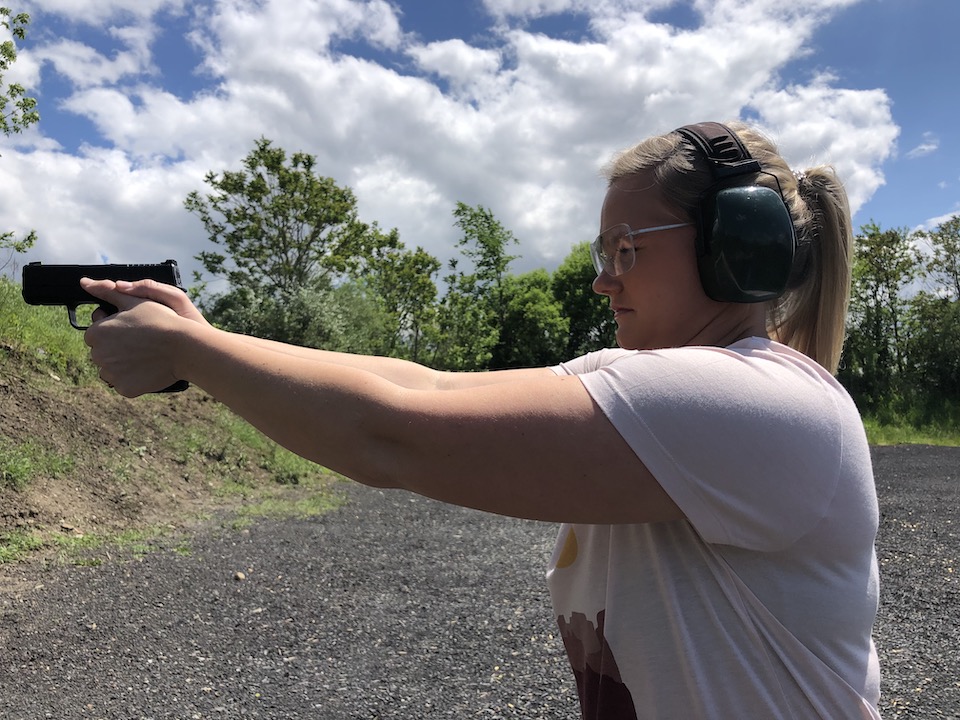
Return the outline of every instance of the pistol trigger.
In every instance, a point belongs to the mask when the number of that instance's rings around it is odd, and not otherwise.
[[[71,326],[76,329],[82,331],[86,330],[88,326],[83,326],[79,325],[76,316],[76,310],[79,305],[72,305],[68,307],[68,314]]]

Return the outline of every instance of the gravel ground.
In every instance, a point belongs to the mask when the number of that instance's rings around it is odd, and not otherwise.
[[[196,718],[487,718],[577,718],[575,689],[550,612],[543,576],[556,526],[511,520],[445,506],[400,492],[382,492],[345,483],[349,503],[322,518],[260,523],[242,532],[210,529],[134,561],[111,561],[97,567],[63,567],[25,575],[32,587],[16,595],[7,593],[0,607],[0,720]],[[882,519],[878,548],[884,588],[876,638],[884,673],[882,710],[885,718],[960,718],[960,633],[957,629],[960,565],[960,449],[878,448],[874,456]]]

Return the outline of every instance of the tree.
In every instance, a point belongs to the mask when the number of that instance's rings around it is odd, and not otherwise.
[[[472,261],[474,270],[471,277],[476,290],[484,299],[495,321],[502,321],[506,313],[506,300],[504,292],[504,282],[509,264],[518,257],[507,254],[506,249],[508,245],[517,243],[516,237],[496,219],[491,211],[481,206],[473,208],[459,201],[453,215],[457,218],[455,225],[464,233],[457,244],[461,249],[464,256]]]
[[[303,326],[303,319],[290,315],[292,308],[314,304],[318,297],[308,299],[303,293],[325,294],[342,278],[361,271],[377,247],[391,242],[390,237],[358,220],[355,197],[350,189],[337,186],[333,179],[315,174],[316,158],[305,153],[295,153],[289,158],[284,150],[273,147],[271,141],[262,137],[244,160],[240,171],[209,172],[204,179],[214,190],[204,198],[197,190],[188,195],[184,206],[201,219],[210,239],[221,250],[205,251],[196,256],[209,274],[228,280],[229,290],[203,304],[211,319],[233,329],[240,329],[291,342],[304,339],[296,335],[276,335],[295,325]]]
[[[874,223],[868,223],[857,237],[847,339],[840,376],[857,400],[869,410],[881,409],[899,399],[901,388],[897,383],[904,378],[906,355],[904,328],[907,306],[904,290],[917,276],[921,266],[906,228],[883,231]]]
[[[379,351],[384,354],[419,362],[436,318],[437,308],[437,288],[433,278],[441,266],[440,261],[418,246],[414,251],[407,250],[394,234],[392,243],[382,245],[374,255],[370,262],[365,281],[385,314],[386,324],[384,331],[385,346]]]
[[[503,285],[506,302],[506,310],[503,322],[500,327],[499,340],[492,353],[490,367],[496,369],[553,365],[565,360],[570,322],[563,314],[562,307],[553,295],[550,276],[546,270],[539,269],[519,276],[508,276]]]
[[[4,86],[3,77],[17,58],[16,40],[24,40],[30,19],[28,13],[13,14],[8,7],[0,7],[0,25],[11,33],[12,38],[0,43],[0,132],[7,136],[20,132],[39,121],[36,99],[27,96],[25,88],[17,82]],[[13,232],[0,233],[0,250],[7,250],[11,254],[24,252],[33,246],[36,240],[36,233],[31,231],[21,239],[17,240]],[[0,266],[0,270],[4,269],[9,262],[9,256]]]
[[[938,420],[956,421],[960,419],[956,408],[960,397],[960,300],[920,291],[910,299],[907,323],[907,353],[909,361],[909,385],[915,424],[922,426]]]
[[[927,275],[942,284],[943,290],[954,298],[960,300],[960,215],[954,215],[931,232],[921,232],[916,235],[921,238],[926,239],[931,247],[932,255],[925,264]]]
[[[616,325],[607,299],[594,293],[591,286],[596,274],[590,255],[588,242],[576,245],[553,274],[552,288],[554,296],[560,304],[563,314],[569,321],[569,334],[565,355],[572,358],[597,349],[616,346]]]
[[[27,97],[25,88],[17,83],[11,83],[0,91],[0,131],[5,135],[18,133],[39,121],[36,98]],[[24,40],[26,36],[26,29],[30,21],[28,13],[13,14],[9,8],[0,7],[0,24],[14,36],[0,44],[0,81],[17,58],[16,40]]]
[[[455,224],[463,233],[457,244],[462,254],[472,265],[471,272],[461,271],[457,258],[450,262],[451,273],[446,277],[447,291],[441,303],[440,313],[434,339],[436,365],[451,370],[477,370],[487,368],[500,340],[500,330],[506,318],[507,306],[504,284],[509,265],[516,256],[507,255],[506,246],[517,243],[516,239],[495,217],[491,211],[481,206],[473,208],[459,201],[454,211]]]

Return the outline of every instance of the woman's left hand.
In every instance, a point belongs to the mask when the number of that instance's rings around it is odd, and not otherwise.
[[[86,331],[84,337],[86,343],[91,349],[91,359],[100,369],[100,378],[125,397],[136,397],[143,394],[163,390],[181,379],[175,370],[177,342],[183,323],[190,322],[170,307],[117,290],[115,282],[107,280],[95,281],[84,278],[81,282],[82,287],[93,296],[117,307],[118,313],[97,319]]]

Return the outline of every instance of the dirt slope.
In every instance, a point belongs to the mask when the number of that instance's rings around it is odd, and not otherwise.
[[[0,348],[0,448],[28,456],[46,458],[52,467],[21,489],[0,486],[0,536],[18,531],[58,532],[71,534],[100,533],[189,519],[219,500],[211,496],[223,483],[234,479],[248,484],[267,479],[268,473],[251,460],[249,449],[243,448],[224,425],[225,409],[195,387],[185,392],[127,400],[102,386],[78,387],[35,369],[9,349]]]

